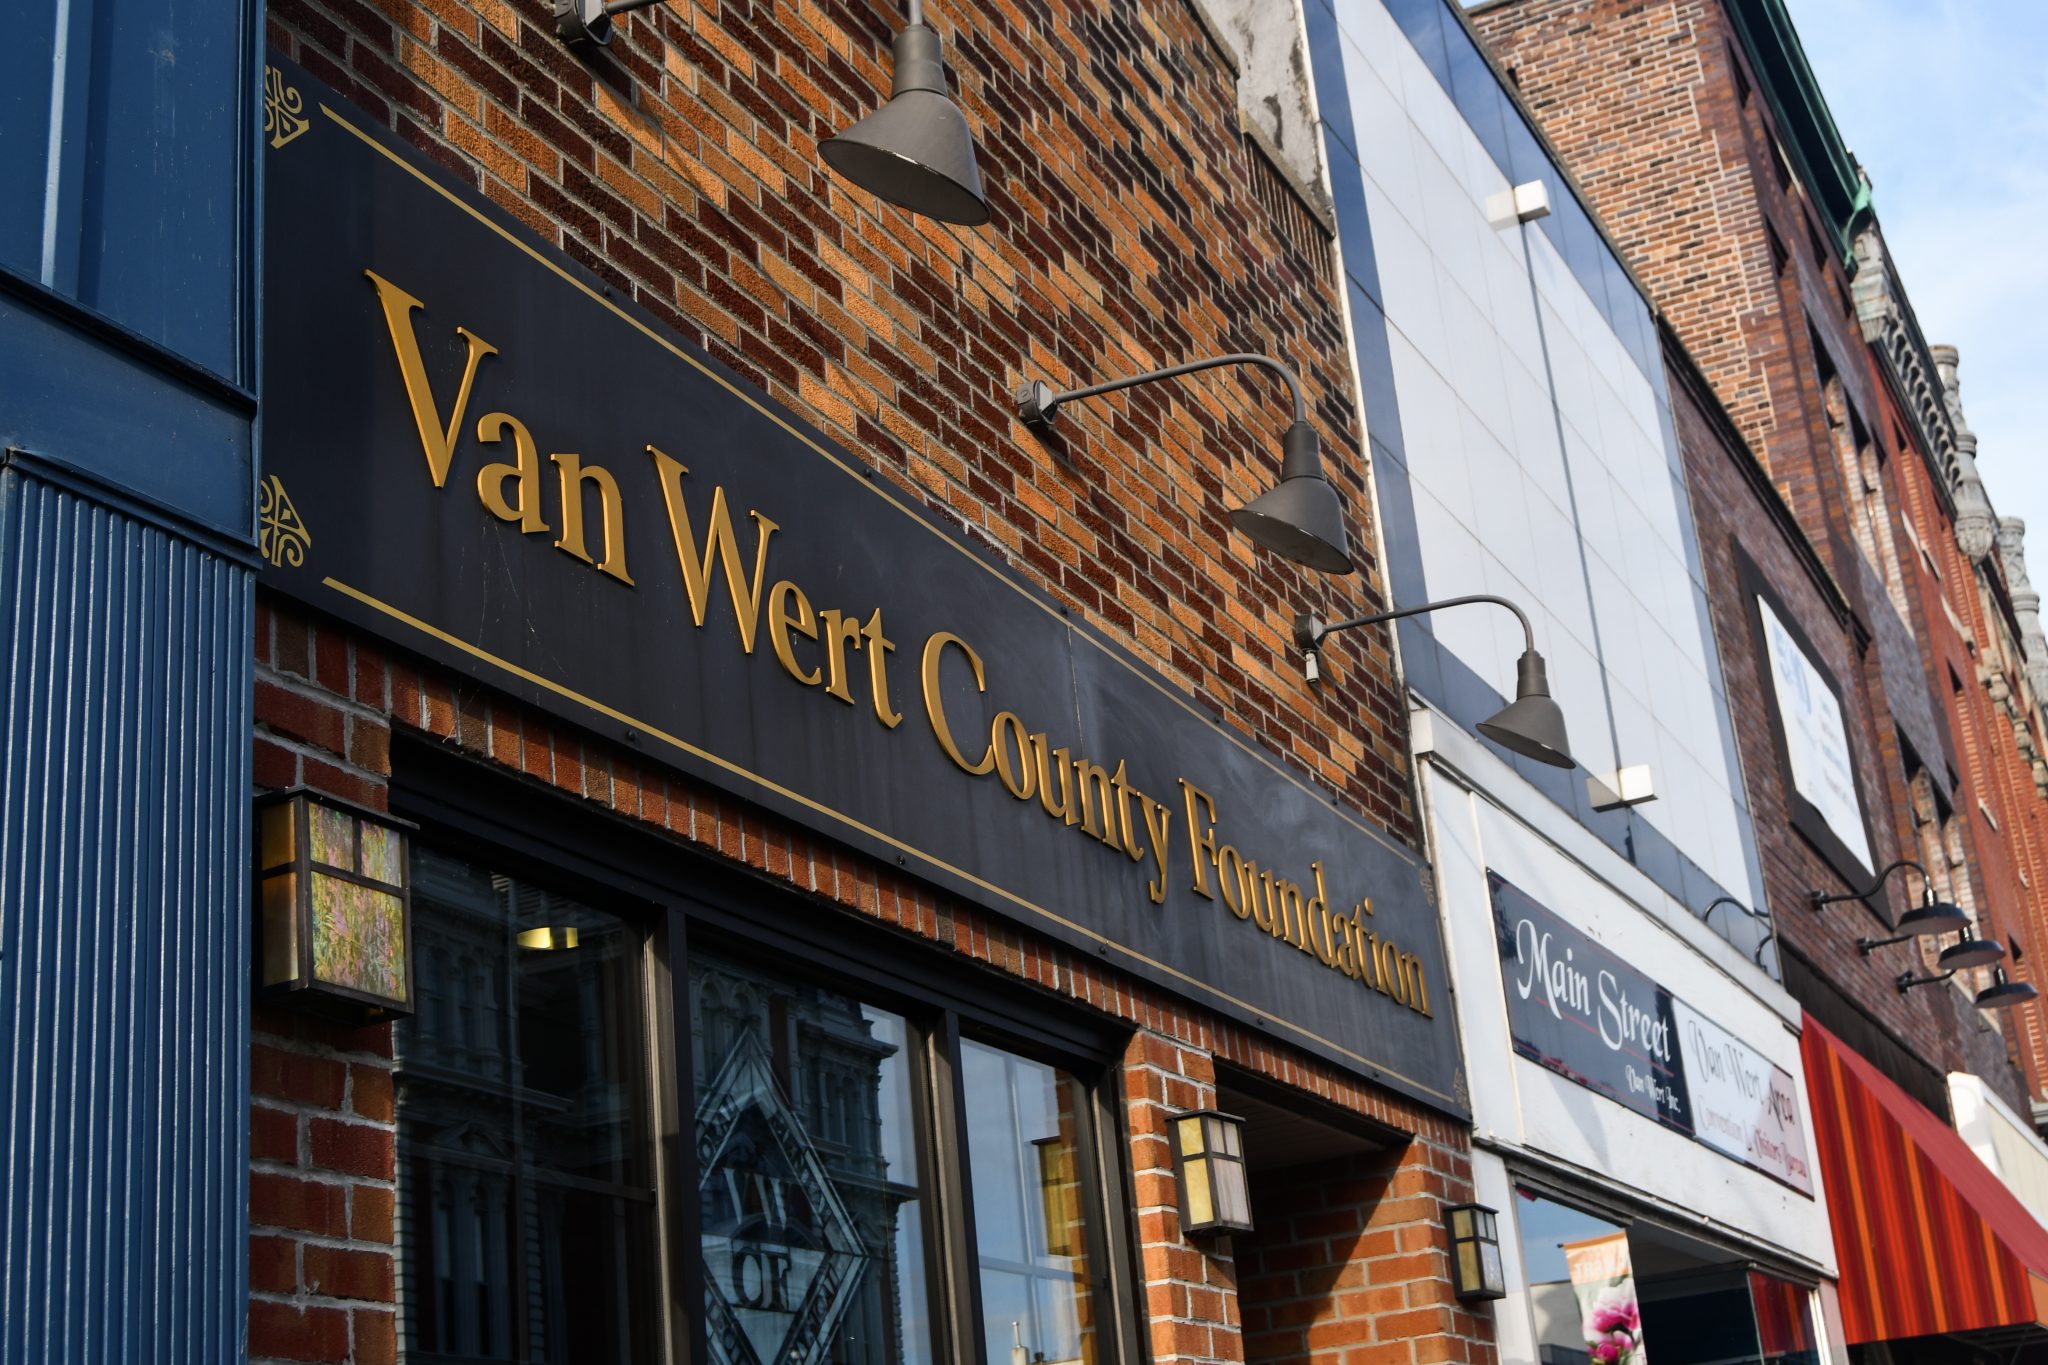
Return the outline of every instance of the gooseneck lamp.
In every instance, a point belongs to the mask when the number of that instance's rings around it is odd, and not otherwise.
[[[964,227],[988,223],[990,214],[979,175],[973,139],[962,112],[952,98],[937,33],[923,22],[921,0],[909,0],[907,25],[894,38],[894,69],[891,99],[880,108],[820,145],[820,154],[835,172],[863,189],[912,213]]]
[[[1304,669],[1308,682],[1319,682],[1321,642],[1331,634],[1461,605],[1483,603],[1501,606],[1515,614],[1525,634],[1525,649],[1518,661],[1515,698],[1510,704],[1476,727],[1483,735],[1511,751],[1553,767],[1573,769],[1562,711],[1549,694],[1545,661],[1534,645],[1533,629],[1525,613],[1513,601],[1493,595],[1475,594],[1351,618],[1326,625],[1305,612],[1295,618],[1294,641],[1304,654]]]
[[[1699,914],[1701,922],[1710,926],[1714,910],[1724,905],[1731,907],[1765,929],[1753,952],[1753,960],[1761,967],[1764,950],[1775,940],[1776,928],[1768,914],[1762,910],[1748,906],[1733,896],[1722,895],[1710,902]]]
[[[1817,913],[1836,902],[1866,899],[1876,894],[1894,873],[1909,868],[1919,873],[1923,883],[1922,902],[1899,919],[1895,927],[1900,932],[1891,939],[1859,939],[1859,947],[1866,956],[1876,948],[1902,942],[1915,937],[1948,934],[1967,929],[1972,924],[1969,914],[1956,905],[1936,899],[1931,878],[1923,866],[1912,859],[1898,859],[1880,871],[1869,887],[1862,890],[1831,894],[1815,891],[1810,893],[1810,905]]]
[[[1975,994],[1974,1003],[1980,1011],[2010,1008],[2037,998],[2038,992],[2030,983],[2010,981],[2003,966],[1993,968],[1993,983]],[[1946,982],[1956,974],[1956,968],[1943,972],[1921,976],[1910,971],[1902,972],[1894,983],[1903,995],[1915,987]]]
[[[937,33],[923,23],[921,0],[909,0],[906,25],[893,41],[894,67],[891,98],[880,108],[820,145],[820,155],[835,172],[876,196],[916,214],[963,226],[979,226],[991,218],[978,170],[973,139],[961,110],[952,98]],[[616,16],[665,2],[661,0],[554,0],[553,15],[558,38],[575,47],[600,47],[608,43]]]
[[[1248,538],[1283,557],[1326,573],[1353,573],[1340,500],[1323,473],[1318,437],[1307,421],[1307,408],[1298,379],[1290,368],[1264,355],[1237,353],[1208,358],[1077,389],[1056,391],[1042,379],[1027,380],[1016,393],[1020,419],[1042,439],[1049,437],[1060,406],[1124,389],[1222,366],[1249,365],[1266,368],[1284,379],[1292,398],[1292,422],[1284,436],[1281,476],[1277,486],[1230,514],[1234,526]]]

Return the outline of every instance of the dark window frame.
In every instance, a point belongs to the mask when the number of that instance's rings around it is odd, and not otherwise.
[[[1834,698],[1843,723],[1844,741],[1866,842],[1874,862],[1880,858],[1880,846],[1868,796],[1866,763],[1858,756],[1853,730],[1857,722],[1839,680],[1822,664],[1822,657],[1803,625],[1738,540],[1730,540],[1742,597],[1741,608],[1757,671],[1757,684],[1771,704],[1765,707],[1778,777],[1785,797],[1789,823],[1849,889],[1860,889],[1870,882],[1876,868],[1865,868],[1835,833],[1817,807],[1797,790],[1793,777],[1789,744],[1780,712],[1769,647],[1757,600],[1766,601]],[[1887,929],[1893,925],[1885,887],[1880,886],[1871,897],[1860,902]]]
[[[688,966],[693,949],[773,967],[787,976],[832,984],[904,1017],[922,1044],[912,1062],[919,1102],[918,1159],[933,1193],[923,1203],[935,1363],[979,1365],[982,1330],[971,1191],[967,1187],[964,1098],[959,1091],[963,1036],[1059,1067],[1078,1079],[1088,1097],[1084,1192],[1101,1365],[1144,1365],[1142,1280],[1135,1233],[1135,1177],[1123,1131],[1122,1058],[1133,1029],[1109,1019],[1097,1019],[943,947],[825,905],[734,861],[694,850],[567,794],[425,741],[394,737],[390,796],[393,812],[422,825],[422,843],[453,849],[509,875],[566,893],[642,927],[648,968],[643,979],[659,1241],[654,1272],[668,1290],[656,1333],[674,1362],[706,1362],[697,1170],[689,1116],[694,1094]]]

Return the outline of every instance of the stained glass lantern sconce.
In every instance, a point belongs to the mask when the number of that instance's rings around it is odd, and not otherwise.
[[[1445,1211],[1451,1242],[1454,1287],[1458,1298],[1466,1300],[1491,1300],[1505,1297],[1506,1291],[1503,1262],[1498,1239],[1496,1210],[1478,1203],[1449,1206]]]
[[[1242,1119],[1215,1111],[1193,1111],[1177,1115],[1171,1122],[1175,1166],[1181,1199],[1182,1231],[1188,1235],[1245,1232],[1253,1230],[1248,1199],[1248,1187],[1242,1147]]]
[[[293,1005],[352,1025],[411,1015],[413,995],[408,850],[410,824],[313,791],[298,789],[259,798],[256,804],[256,890],[258,926],[257,997]]]

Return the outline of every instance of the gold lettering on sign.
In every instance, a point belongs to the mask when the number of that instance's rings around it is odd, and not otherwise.
[[[1252,923],[1274,940],[1286,942],[1330,968],[1422,1015],[1432,1018],[1422,958],[1365,929],[1363,917],[1373,913],[1371,898],[1362,899],[1349,914],[1330,912],[1322,861],[1311,862],[1309,871],[1315,894],[1306,897],[1303,886],[1260,865],[1217,837],[1218,813],[1213,796],[1181,778],[1191,854],[1192,890],[1210,900],[1219,896],[1236,920]]]
[[[757,510],[748,510],[756,532],[748,564],[723,485],[712,484],[702,523],[693,523],[684,486],[687,466],[648,443],[682,582],[696,628],[706,626],[721,574],[743,653],[753,655],[763,615],[775,664],[793,681],[854,708],[863,673],[874,720],[891,731],[905,719],[890,694],[889,661],[895,650],[880,608],[822,607],[792,579],[771,580],[767,565],[778,524]],[[1147,868],[1146,893],[1155,907],[1167,901],[1175,812],[1140,788],[1123,756],[1110,766],[1032,726],[1031,717],[1008,708],[994,712],[980,753],[971,757],[946,709],[942,673],[949,650],[965,661],[977,696],[992,690],[984,660],[962,636],[941,629],[924,639],[918,665],[925,715],[936,743],[949,761],[971,777],[992,775],[1013,800]],[[1426,1017],[1432,1014],[1421,957],[1366,927],[1374,906],[1366,896],[1348,912],[1331,910],[1322,859],[1311,860],[1301,881],[1249,856],[1222,836],[1223,819],[1212,794],[1180,778],[1193,895],[1221,903],[1234,922],[1254,927],[1276,952],[1282,942],[1361,986]],[[415,324],[423,302],[369,270],[432,484],[444,489],[483,360],[499,350],[464,327],[454,329],[466,349],[462,377],[445,415],[434,394]],[[555,548],[630,588],[625,539],[625,490],[610,470],[570,451],[550,455],[558,479],[560,532]],[[510,458],[480,464],[474,486],[484,508],[525,535],[548,532],[540,445],[523,421],[495,409],[477,419],[474,438],[484,447],[511,445]],[[306,536],[274,476],[263,487],[264,553],[274,562],[298,563]],[[597,497],[601,547],[592,547],[587,510],[591,492]]]
[[[928,721],[943,752],[961,769],[972,775],[984,775],[991,771],[996,761],[993,743],[979,760],[970,762],[960,749],[947,719],[941,697],[940,664],[946,645],[954,646],[964,655],[971,669],[977,692],[986,692],[986,685],[983,664],[978,654],[957,635],[941,631],[929,637],[924,647],[921,662],[923,693]]]
[[[489,412],[479,419],[476,438],[484,444],[500,444],[507,429],[511,430],[515,452],[513,461],[486,464],[479,469],[476,483],[479,500],[499,519],[518,524],[523,534],[542,533],[549,529],[540,509],[541,473],[537,443],[522,422],[505,412]],[[515,485],[516,496],[506,496],[506,484]]]
[[[806,670],[796,661],[790,636],[792,631],[814,641],[817,637],[816,617],[808,598],[794,582],[783,580],[771,587],[767,610],[770,643],[777,660],[791,677],[808,686],[817,686],[821,679],[821,670],[815,667]]]
[[[744,653],[752,653],[760,609],[770,539],[779,526],[755,510],[749,514],[759,527],[752,579],[742,578],[740,554],[723,487],[715,486],[701,554],[689,521],[681,480],[688,468],[651,444],[645,448],[655,460],[679,565],[696,626],[705,624],[714,557],[724,574]]]
[[[587,563],[593,562],[585,546],[583,488],[586,481],[598,490],[601,508],[605,553],[604,559],[596,564],[597,569],[630,586],[633,582],[625,566],[622,498],[618,484],[610,472],[599,465],[583,465],[580,455],[558,452],[551,457],[559,469],[562,533],[555,546]]]
[[[497,354],[499,349],[462,327],[455,329],[468,348],[463,376],[448,420],[443,424],[431,392],[411,314],[424,306],[421,301],[372,271],[364,270],[379,298],[435,489],[445,486],[456,432],[460,430],[479,367],[484,356]]]

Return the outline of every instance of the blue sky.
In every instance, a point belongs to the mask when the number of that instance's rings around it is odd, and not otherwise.
[[[2048,5],[2041,0],[1787,0],[1801,39],[1843,137],[1872,178],[1874,201],[1891,252],[1928,340],[1958,346],[1964,414],[1979,438],[1979,468],[1998,512],[2028,520],[2031,578],[2048,588],[2048,358],[2042,332],[2048,328]]]

